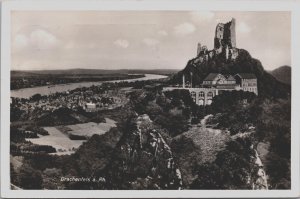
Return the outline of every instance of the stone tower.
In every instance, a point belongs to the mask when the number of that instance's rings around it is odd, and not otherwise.
[[[235,18],[232,18],[230,26],[230,36],[231,36],[230,40],[231,42],[232,48],[236,48],[236,31],[235,26],[236,28],[236,22]]]
[[[236,48],[236,40],[235,23],[236,23],[234,18],[231,18],[233,19],[229,22],[224,24],[225,23],[219,23],[216,27],[214,45],[214,49],[217,49],[215,50],[222,48],[220,49],[226,48],[227,45],[230,49],[232,48]]]
[[[201,43],[198,43],[197,48],[197,58],[200,54],[201,50]]]

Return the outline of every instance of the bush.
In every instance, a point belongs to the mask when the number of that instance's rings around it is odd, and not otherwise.
[[[43,183],[41,172],[37,170],[35,170],[30,166],[26,164],[25,164],[21,167],[19,176],[20,182],[20,186],[25,189],[41,189],[42,187],[42,181]]]
[[[86,136],[80,135],[69,134],[69,136],[68,137],[72,140],[87,140]]]

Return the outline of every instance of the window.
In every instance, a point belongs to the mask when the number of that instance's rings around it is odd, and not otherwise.
[[[207,95],[207,96],[212,98],[213,97],[213,93],[212,92],[208,92]]]
[[[205,93],[201,91],[199,94],[199,97],[202,98],[205,96]]]
[[[191,96],[194,102],[196,102],[196,93],[195,92],[191,92]]]

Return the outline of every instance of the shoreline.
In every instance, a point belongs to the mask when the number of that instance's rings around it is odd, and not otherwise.
[[[143,73],[144,77],[128,79],[118,80],[113,80],[94,82],[80,82],[63,84],[59,84],[48,86],[41,86],[30,88],[25,88],[21,89],[13,90],[10,91],[10,97],[19,98],[29,98],[34,95],[36,94],[47,95],[59,92],[64,92],[66,91],[84,87],[97,86],[101,85],[104,83],[110,83],[127,82],[144,81],[148,80],[163,79],[169,77],[165,75],[149,74],[144,74]]]

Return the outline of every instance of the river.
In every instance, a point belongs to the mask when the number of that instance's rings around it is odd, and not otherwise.
[[[64,92],[69,90],[73,90],[77,88],[95,86],[101,85],[102,83],[107,82],[116,83],[124,81],[127,82],[142,81],[160,79],[167,78],[167,76],[154,74],[145,74],[144,73],[145,77],[131,79],[117,80],[106,81],[96,82],[82,82],[76,83],[62,84],[47,86],[42,86],[30,88],[19,89],[15,90],[11,90],[11,97],[20,98],[29,98],[34,95],[36,94],[47,95],[52,94],[58,92]]]

